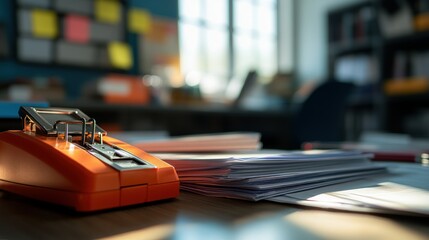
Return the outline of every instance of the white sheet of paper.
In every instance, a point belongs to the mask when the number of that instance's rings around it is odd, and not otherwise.
[[[429,215],[429,167],[422,166],[418,164],[404,163],[381,163],[377,165],[385,166],[389,168],[390,173],[383,176],[370,177],[353,181],[292,193],[287,194],[271,198],[268,200],[284,203],[290,203],[315,207],[364,212],[374,212],[394,214]]]

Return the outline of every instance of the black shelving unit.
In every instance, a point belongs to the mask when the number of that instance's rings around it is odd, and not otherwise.
[[[429,7],[426,0],[417,0],[412,4],[402,3],[401,8],[407,8],[411,14],[410,30],[394,36],[382,36],[381,40],[380,71],[380,86],[383,87],[393,81],[397,81],[408,84],[417,79],[426,83],[417,87],[412,91],[406,91],[406,85],[397,93],[393,93],[386,90],[383,93],[383,117],[381,120],[381,125],[385,131],[400,133],[406,133],[416,137],[429,137],[429,126],[425,121],[429,115],[429,87],[426,86],[429,79],[429,26],[425,26],[417,23],[422,16],[428,21],[427,15],[429,12]],[[381,1],[376,1],[378,9],[385,9]]]
[[[328,61],[331,77],[335,77],[334,74],[337,60],[341,57],[358,54],[371,54],[375,48],[375,39],[379,36],[377,27],[375,23],[376,10],[373,1],[365,1],[353,5],[331,10],[328,14],[328,45],[329,57]]]
[[[328,65],[329,79],[331,80],[352,82],[356,84],[356,91],[349,104],[350,108],[348,115],[346,124],[347,128],[346,136],[347,140],[358,140],[360,133],[363,129],[369,129],[378,128],[378,122],[379,116],[374,116],[374,113],[379,113],[379,106],[377,97],[379,90],[378,84],[380,81],[379,69],[380,59],[380,33],[377,21],[377,6],[374,1],[368,0],[351,5],[330,10],[327,15],[328,27]],[[367,125],[369,121],[371,126]]]
[[[421,88],[417,87],[415,93],[406,91],[393,94],[385,90],[385,84],[392,80],[405,81],[410,81],[416,78],[429,80],[429,25],[417,25],[417,19],[425,14],[428,22],[429,4],[421,4],[429,1],[424,0],[408,1],[400,1],[367,0],[329,11],[327,16],[328,26],[328,66],[330,79],[340,80],[338,74],[340,70],[342,59],[358,56],[369,56],[373,62],[372,68],[376,73],[368,82],[373,86],[363,86],[367,84],[357,83],[359,88],[368,88],[364,95],[355,97],[351,103],[351,111],[355,116],[362,113],[372,115],[375,123],[371,126],[358,126],[361,128],[353,131],[372,130],[378,130],[399,133],[405,133],[419,137],[429,137],[429,124],[424,124],[424,119],[429,119],[429,90],[423,84]],[[390,33],[387,28],[399,23],[392,21],[388,27],[381,19],[387,16],[393,18],[404,7],[409,14],[411,21],[400,23],[409,28],[403,27],[403,32]],[[360,31],[361,27],[366,27],[364,31]],[[400,4],[394,6],[394,2]],[[417,119],[413,123],[413,118]]]

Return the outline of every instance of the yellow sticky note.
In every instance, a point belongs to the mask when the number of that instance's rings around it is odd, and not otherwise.
[[[133,61],[130,47],[128,44],[120,42],[110,42],[108,46],[108,52],[110,61],[113,66],[113,67],[126,70],[131,68],[133,64]]]
[[[130,9],[128,12],[128,27],[130,31],[137,33],[145,34],[150,32],[152,24],[151,16],[149,12],[145,10],[139,9]]]
[[[96,0],[95,3],[95,16],[97,20],[98,21],[108,23],[112,23],[114,24],[119,22],[121,14],[121,7],[120,3],[116,0]]]
[[[58,34],[58,28],[57,17],[56,13],[50,10],[38,9],[34,9],[32,12],[31,16],[32,20],[32,32],[36,37],[47,38],[55,38]]]

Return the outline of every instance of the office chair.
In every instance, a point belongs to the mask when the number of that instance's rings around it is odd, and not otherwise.
[[[232,107],[238,108],[236,107],[241,107],[246,97],[248,97],[249,93],[255,85],[256,81],[257,81],[258,75],[256,71],[254,70],[250,70],[247,75],[245,79],[242,87],[239,93],[239,94],[232,104]]]
[[[302,143],[310,141],[321,141],[325,142],[340,141],[344,140],[344,136],[345,118],[347,109],[348,99],[352,93],[354,88],[354,84],[330,80],[323,83],[316,88],[303,103],[297,111],[297,115],[295,116],[294,127],[295,143],[299,148]]]

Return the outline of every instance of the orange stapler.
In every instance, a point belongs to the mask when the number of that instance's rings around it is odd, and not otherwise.
[[[179,193],[179,182],[177,174],[172,166],[153,156],[133,146],[108,136],[106,132],[97,125],[96,121],[77,109],[20,107],[19,114],[23,124],[23,130],[11,130],[0,133],[0,188],[7,191],[48,202],[72,207],[79,211],[91,211],[112,208],[177,197]]]

